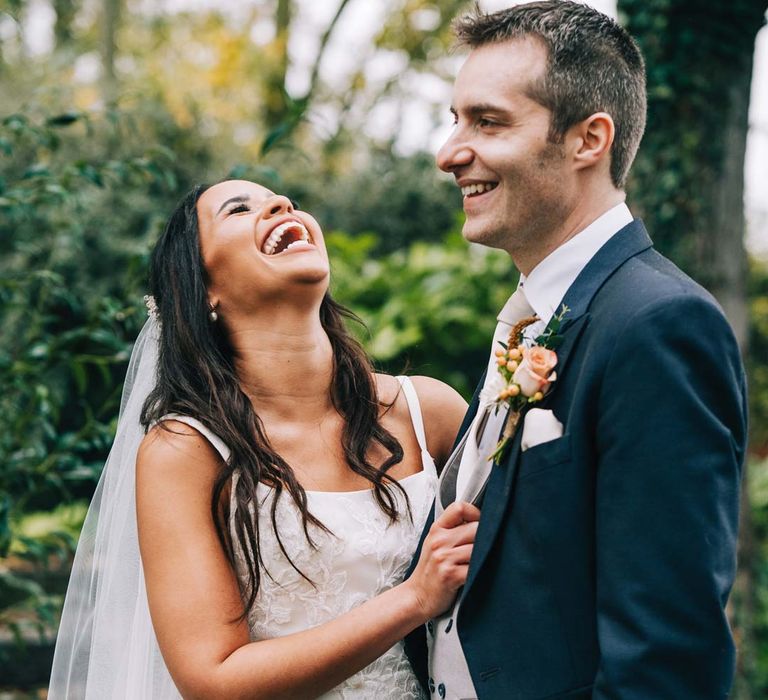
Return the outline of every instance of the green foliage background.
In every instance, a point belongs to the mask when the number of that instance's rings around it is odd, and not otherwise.
[[[67,571],[87,503],[112,441],[123,376],[132,344],[146,315],[142,302],[148,253],[174,204],[193,183],[231,176],[252,178],[293,197],[323,224],[332,263],[332,285],[336,298],[351,307],[367,324],[356,330],[381,369],[431,375],[449,382],[468,397],[485,362],[496,315],[518,278],[506,255],[467,245],[461,237],[461,204],[455,185],[437,175],[431,155],[398,156],[390,142],[365,135],[366,110],[394,88],[373,95],[362,71],[353,75],[336,108],[344,117],[336,130],[319,139],[309,116],[313,99],[329,105],[336,95],[319,82],[304,98],[292,99],[283,90],[279,31],[272,43],[253,48],[246,30],[214,12],[151,18],[123,17],[121,49],[135,64],[123,78],[116,100],[98,99],[99,86],[73,86],[71,62],[99,45],[97,22],[76,3],[57,0],[58,6],[73,9],[81,24],[62,26],[56,51],[36,60],[0,52],[0,480],[0,682],[27,689],[42,685]],[[750,557],[739,564],[752,575],[752,599],[734,599],[734,617],[749,634],[740,638],[741,699],[768,695],[768,266],[753,259],[748,278],[752,453],[747,511],[753,528]],[[646,143],[630,192],[630,202],[652,219],[659,246],[694,276],[707,280],[695,233],[687,239],[674,235],[686,218],[699,216],[691,183],[703,135],[681,131],[673,109],[699,109],[674,100],[682,76],[658,74],[652,138]],[[376,50],[403,51],[414,70],[442,71],[432,56],[446,53],[447,20],[465,3],[408,1],[394,6],[375,42]],[[641,31],[661,32],[660,18],[672,0],[626,4]],[[218,59],[204,69],[190,64],[182,46],[207,46]],[[430,30],[416,30],[411,14],[436,7],[437,21]],[[660,72],[672,60],[663,44],[648,47],[649,60]],[[669,152],[669,141],[681,143],[684,148]],[[241,131],[253,134],[242,144]],[[15,2],[16,17],[25,3]]]
[[[142,299],[148,253],[173,205],[200,172],[214,169],[205,158],[185,160],[176,150],[159,145],[161,138],[146,131],[154,126],[167,137],[165,119],[153,124],[152,112],[91,115],[69,112],[49,116],[31,110],[6,116],[0,126],[0,145],[7,157],[0,168],[0,300],[0,499],[0,627],[16,641],[0,646],[0,666],[22,686],[27,678],[15,664],[29,657],[37,645],[52,640],[71,556],[89,497],[98,478],[114,432],[122,378],[133,341],[146,315]],[[355,234],[325,226],[334,294],[366,321],[354,329],[382,369],[438,376],[469,396],[484,364],[497,313],[518,276],[505,254],[469,248],[460,235],[461,219],[453,186],[448,190],[422,155],[406,158],[378,155],[380,173],[396,173],[396,179],[341,173],[337,200],[303,178],[286,180],[268,165],[235,164],[229,173],[257,179],[298,198],[309,211],[333,211],[336,225],[357,229]],[[384,217],[382,199],[411,221],[400,228],[392,211]],[[124,124],[142,123],[141,133],[126,132]],[[363,229],[365,206],[370,206],[368,231]],[[116,131],[123,131],[118,148],[112,145]]]

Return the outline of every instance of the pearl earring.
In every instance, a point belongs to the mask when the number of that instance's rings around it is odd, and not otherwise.
[[[210,310],[208,315],[210,322],[215,323],[218,319],[218,315],[213,305],[210,305]]]

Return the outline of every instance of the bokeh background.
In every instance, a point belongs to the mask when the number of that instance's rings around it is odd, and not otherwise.
[[[355,329],[381,368],[441,377],[468,396],[484,363],[497,312],[518,278],[506,255],[466,245],[461,236],[461,201],[455,184],[434,167],[434,152],[450,130],[450,86],[462,56],[451,48],[450,20],[469,5],[463,0],[1,0],[0,5],[0,700],[44,697],[57,621],[71,558],[88,502],[111,442],[127,358],[146,313],[142,303],[148,252],[173,205],[192,184],[230,176],[254,179],[293,197],[323,224],[332,258],[334,295],[357,312],[367,325]],[[750,376],[751,447],[744,483],[739,574],[729,608],[739,651],[736,699],[768,697],[768,64],[765,0],[606,0],[592,4],[619,19],[637,37],[648,59],[649,125],[628,191],[629,205],[645,220],[657,246],[719,298],[739,338]],[[488,0],[480,5],[490,11],[508,3]]]

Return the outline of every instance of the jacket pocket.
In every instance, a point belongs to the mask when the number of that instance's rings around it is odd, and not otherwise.
[[[570,434],[566,434],[559,438],[539,444],[526,450],[520,454],[518,481],[533,475],[569,461],[572,455]]]

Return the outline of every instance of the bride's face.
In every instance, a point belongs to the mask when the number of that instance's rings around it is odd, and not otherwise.
[[[294,208],[289,199],[252,182],[232,179],[210,187],[198,198],[197,209],[201,252],[208,279],[209,300],[226,313],[227,309],[247,310],[251,306],[257,308],[267,301],[286,300],[286,295],[325,294],[329,279],[329,265],[321,228],[312,216]]]

